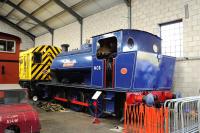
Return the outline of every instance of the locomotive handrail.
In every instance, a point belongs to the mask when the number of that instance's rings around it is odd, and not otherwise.
[[[80,54],[85,53],[92,52],[92,48],[87,48],[89,49],[81,50],[71,51],[67,52],[63,52],[58,55],[58,57],[61,56],[65,56],[69,55]]]

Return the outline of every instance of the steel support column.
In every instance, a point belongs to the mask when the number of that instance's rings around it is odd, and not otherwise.
[[[124,1],[126,4],[128,8],[128,26],[130,30],[132,27],[132,8],[131,10],[132,6],[131,4],[132,4],[131,0],[124,0]]]
[[[54,44],[54,30],[51,35],[52,35],[52,41],[51,39],[52,43],[52,47]]]
[[[80,47],[83,43],[83,20],[80,24]]]

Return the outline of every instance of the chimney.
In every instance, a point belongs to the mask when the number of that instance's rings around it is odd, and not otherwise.
[[[63,44],[61,45],[62,51],[63,52],[68,52],[68,49],[70,45],[68,44]]]

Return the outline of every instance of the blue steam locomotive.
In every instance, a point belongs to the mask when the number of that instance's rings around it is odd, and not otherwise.
[[[92,44],[86,44],[82,45],[80,50],[68,52],[69,45],[62,45],[63,52],[55,58],[51,66],[51,71],[52,81],[38,84],[39,88],[45,93],[40,93],[51,98],[61,101],[70,103],[70,107],[78,112],[85,107],[87,107],[93,116],[95,109],[94,101],[92,97],[97,90],[103,93],[97,98],[98,115],[107,114],[120,116],[123,111],[123,106],[125,101],[132,103],[139,103],[143,102],[149,105],[157,105],[174,96],[171,92],[173,82],[173,78],[175,63],[175,58],[169,56],[161,55],[161,40],[159,37],[145,31],[126,29],[124,29],[99,35],[92,37]]]

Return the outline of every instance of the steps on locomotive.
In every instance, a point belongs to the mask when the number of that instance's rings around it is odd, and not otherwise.
[[[106,94],[104,98],[105,104],[105,110],[103,111],[106,115],[107,114],[115,116],[115,93],[113,92],[106,92]]]
[[[103,111],[104,114],[107,114],[112,116],[116,116],[116,114],[112,112]]]

